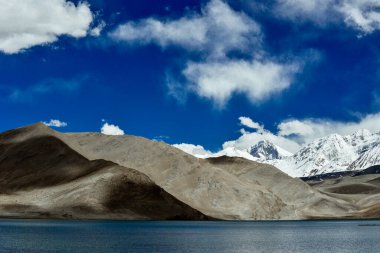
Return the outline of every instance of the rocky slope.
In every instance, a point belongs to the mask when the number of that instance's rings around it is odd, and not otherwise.
[[[348,166],[347,170],[351,171],[354,170],[362,170],[371,167],[371,166],[380,165],[380,142],[374,142],[362,149],[362,150],[358,158]]]
[[[0,137],[0,215],[19,217],[64,217],[89,218],[152,219],[205,219],[212,218],[234,220],[327,218],[352,217],[362,209],[350,200],[335,197],[311,187],[300,179],[290,177],[273,166],[259,163],[242,158],[231,158],[224,156],[218,158],[198,159],[169,145],[134,136],[109,136],[97,133],[59,133],[41,124],[37,124],[2,133]]]

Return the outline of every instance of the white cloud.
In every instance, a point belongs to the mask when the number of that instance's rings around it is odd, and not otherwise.
[[[192,89],[200,96],[213,100],[215,104],[221,107],[230,99],[233,94],[238,93],[245,94],[252,103],[259,103],[266,99],[272,95],[277,94],[290,86],[293,79],[293,75],[298,71],[298,65],[294,64],[282,64],[269,61],[263,62],[254,60],[250,62],[243,60],[227,60],[229,61],[198,63],[189,63],[187,67],[183,72],[184,75],[190,83]]]
[[[283,17],[288,18],[297,22],[301,19],[305,19],[310,20],[319,24],[323,24],[333,18],[329,13],[334,10],[331,8],[334,6],[335,0],[277,0],[277,4],[274,10],[278,15]]]
[[[177,144],[171,145],[187,153],[197,157],[200,158],[204,158],[209,156],[213,153],[209,151],[204,149],[204,147],[200,145],[195,145],[191,144],[181,143],[182,144]]]
[[[298,135],[306,136],[307,135],[313,135],[314,133],[314,131],[312,127],[308,124],[304,122],[297,120],[288,120],[290,121],[283,122],[278,125],[279,133],[279,135],[283,136]]]
[[[344,21],[348,27],[349,26],[353,27],[359,30],[364,34],[373,32],[375,30],[380,29],[380,0],[278,0],[275,12],[284,17],[289,18],[297,22],[301,19],[309,20],[321,24],[329,22]]]
[[[250,101],[257,104],[282,91],[291,85],[295,72],[298,72],[300,66],[292,62],[279,62],[267,56],[263,49],[263,37],[260,26],[250,17],[243,12],[236,11],[225,2],[221,0],[211,0],[202,8],[200,13],[194,13],[188,14],[178,19],[168,19],[148,18],[135,22],[128,22],[120,26],[109,35],[116,40],[138,45],[144,45],[150,43],[156,44],[163,48],[170,46],[177,46],[194,53],[186,56],[186,66],[182,71],[182,75],[177,77],[170,76],[167,81],[168,93],[181,102],[185,100],[189,91],[212,101],[221,109],[235,93],[246,95]],[[244,59],[232,56],[231,52],[238,52],[244,55]]]
[[[202,9],[200,14],[193,13],[175,20],[162,20],[155,18],[150,18],[144,19],[138,22],[128,22],[120,26],[110,34],[114,39],[131,43],[145,44],[154,43],[164,48],[171,45],[180,46],[188,50],[207,51],[209,56],[218,57],[224,57],[227,52],[233,50],[243,51],[249,49],[249,45],[259,43],[261,39],[261,34],[260,29],[256,22],[241,12],[238,12],[232,9],[224,2],[220,0],[212,0]]]
[[[345,21],[348,25],[352,26],[366,33],[370,33],[375,30],[380,29],[380,1],[376,0],[347,0],[343,1],[342,5],[338,7],[340,12],[345,16]]]
[[[380,132],[380,113],[376,113],[374,114],[369,114],[361,118],[357,121],[344,122],[338,121],[334,121],[326,119],[311,119],[299,120],[295,119],[287,120],[283,122],[278,125],[279,135],[285,137],[291,138],[295,136],[293,139],[297,140],[300,143],[306,143],[310,142],[315,139],[331,134],[336,133],[343,135],[351,134],[361,129],[366,129],[372,132]]]
[[[20,1],[12,0],[0,0],[0,51],[9,54],[17,53],[25,49],[38,45],[42,45],[56,41],[60,35],[66,35],[78,38],[86,36],[93,20],[93,15],[87,3],[81,2],[76,5],[69,1],[61,0],[24,0]]]
[[[52,119],[48,122],[43,122],[43,124],[47,125],[45,126],[54,127],[60,128],[62,127],[66,127],[68,124],[65,122],[55,119]]]
[[[123,135],[125,134],[123,130],[118,126],[117,125],[109,124],[106,121],[101,128],[101,133],[107,135]]]
[[[242,125],[250,128],[260,130],[258,129],[263,129],[263,126],[256,122],[255,122],[250,118],[241,116],[240,118],[239,116],[240,124]]]
[[[100,35],[102,31],[106,26],[106,24],[103,20],[101,21],[100,21],[98,25],[91,29],[89,32],[90,35],[96,37],[100,36]]]

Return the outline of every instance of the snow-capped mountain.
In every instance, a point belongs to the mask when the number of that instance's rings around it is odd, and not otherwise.
[[[282,159],[293,155],[293,154],[278,146],[270,142],[265,140],[266,141],[261,141],[251,147],[247,150],[249,154],[253,156],[256,160],[261,161],[271,160],[278,159]]]
[[[343,136],[337,134],[333,134],[316,140],[305,146],[295,154],[293,156],[282,159],[263,161],[273,165],[292,176],[297,177],[313,176],[314,175],[341,171],[365,169],[373,165],[380,164],[380,135],[371,133],[367,130],[361,130],[351,135]],[[377,158],[374,154],[378,154]]]
[[[380,133],[374,134],[364,129],[358,131],[353,134],[344,136],[337,134],[333,134],[317,139],[310,143],[305,145],[297,152],[293,154],[278,146],[268,141],[261,141],[246,150],[237,149],[236,147],[228,147],[216,153],[202,150],[203,147],[197,146],[191,150],[178,146],[182,150],[200,158],[204,158],[224,156],[237,157],[242,157],[251,160],[273,165],[289,175],[295,177],[304,177],[327,173],[346,171],[360,170],[365,169],[374,165],[380,165]]]
[[[351,163],[347,170],[362,170],[370,167],[376,165],[380,165],[380,142],[376,142],[364,148],[364,149],[360,155],[355,161]]]

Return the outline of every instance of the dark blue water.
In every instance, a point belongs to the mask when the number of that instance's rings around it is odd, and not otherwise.
[[[23,252],[27,253],[42,252],[109,252],[113,253],[124,252],[213,252],[217,253],[250,252],[340,252],[380,252],[380,221],[358,221],[270,222],[129,222],[107,221],[62,221],[40,220],[0,220],[0,252]]]

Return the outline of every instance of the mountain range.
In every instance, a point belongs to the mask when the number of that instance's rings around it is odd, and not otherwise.
[[[380,165],[380,133],[374,134],[364,129],[350,135],[346,135],[332,134],[315,140],[303,146],[299,151],[294,154],[268,141],[261,141],[245,150],[241,150],[231,147],[218,152],[214,154],[204,155],[202,157],[216,157],[224,155],[234,157],[242,157],[251,160],[273,165],[289,175],[293,177],[308,177],[327,173],[362,170],[375,165]]]
[[[272,187],[272,181],[267,179],[276,175],[286,184],[293,182],[289,192],[297,192],[316,200],[327,198],[316,192],[300,180],[289,177],[272,166],[235,158],[228,159],[216,158],[210,161],[198,159],[167,144],[135,136],[112,136],[99,133],[62,133],[55,131],[40,123],[0,133],[0,215],[5,217],[54,218],[159,219],[235,219],[239,220],[293,218],[309,216],[307,205],[299,199],[292,199]],[[258,176],[262,170],[266,172],[272,171],[268,175]],[[296,209],[305,209],[304,213],[300,211],[296,213]],[[247,175],[240,179],[242,173]]]
[[[206,220],[214,219],[231,220],[256,220],[346,218],[380,218],[380,176],[377,169],[370,169],[366,173],[321,181],[293,178],[272,165],[243,158],[224,155],[205,159],[196,158],[168,144],[130,135],[114,136],[97,133],[62,133],[55,131],[41,123],[30,125],[0,133],[0,217],[25,218],[94,219],[163,220],[173,219]],[[261,148],[250,149],[263,155],[269,155],[276,160],[286,159],[288,153],[281,151],[267,153],[274,148],[267,143],[261,143]],[[360,147],[364,139],[360,141],[352,139],[351,142]]]

